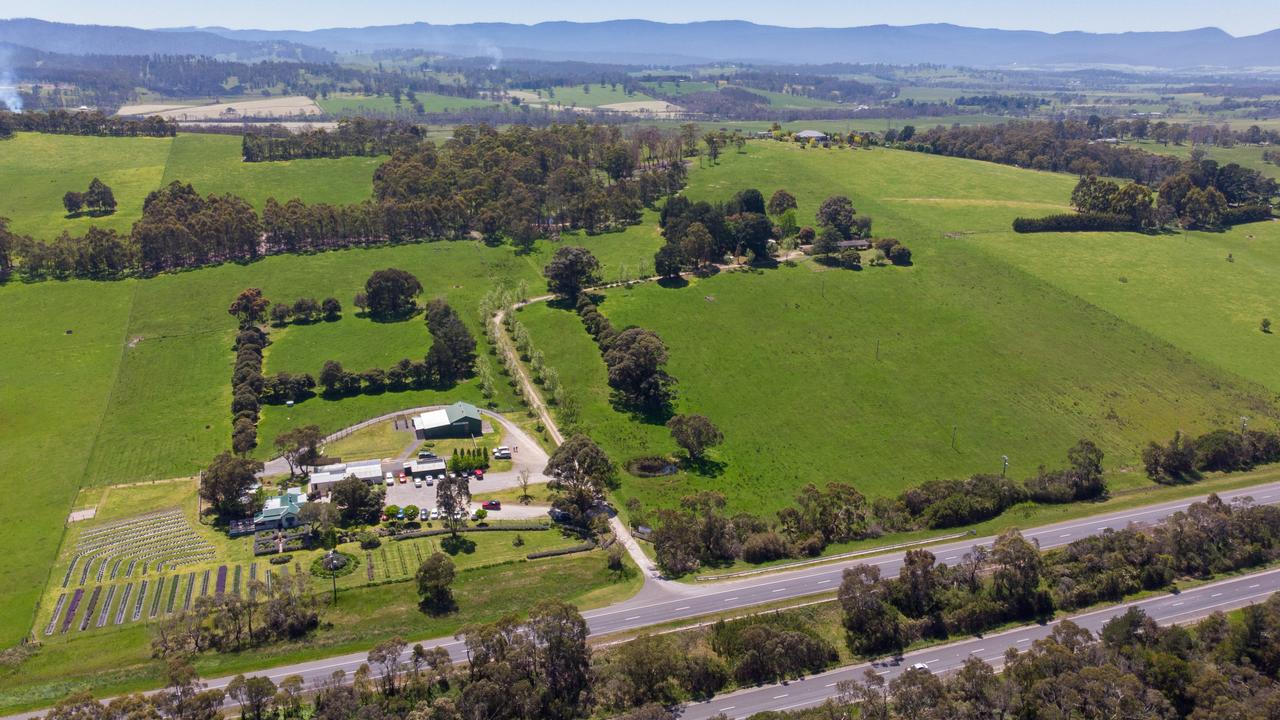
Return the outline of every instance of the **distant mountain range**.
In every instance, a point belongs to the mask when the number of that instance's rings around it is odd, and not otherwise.
[[[217,27],[152,30],[58,24],[32,20],[0,20],[0,40],[58,52],[177,53],[247,56],[290,57],[396,49],[420,49],[458,55],[647,64],[672,64],[723,61],[766,63],[929,63],[991,67],[1022,65],[1118,65],[1172,68],[1219,68],[1280,67],[1280,30],[1239,38],[1213,27],[1186,31],[1101,34],[1078,32],[1051,33],[969,28],[946,24],[836,28],[789,28],[738,21],[715,21],[674,24],[635,20],[584,23],[549,22],[532,25],[482,23],[451,25],[414,24],[304,31],[235,30]]]
[[[128,55],[176,54],[209,56],[250,62],[269,59],[327,62],[334,58],[331,52],[278,39],[249,40],[232,38],[216,33],[192,30],[175,32],[138,29],[126,27],[56,23],[33,19],[0,19],[0,42],[50,52],[78,55],[101,54]]]

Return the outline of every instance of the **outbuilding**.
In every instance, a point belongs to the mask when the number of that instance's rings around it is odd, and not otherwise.
[[[463,438],[479,437],[482,433],[482,420],[479,410],[469,403],[458,402],[449,406],[420,414],[413,419],[415,434],[420,439]]]
[[[828,135],[822,132],[814,130],[803,130],[795,133],[795,138],[802,140],[809,141],[826,142],[828,139]]]
[[[409,463],[405,463],[404,468],[404,472],[412,478],[439,478],[445,475],[447,467],[446,461],[442,458],[436,457],[430,458],[421,458]]]

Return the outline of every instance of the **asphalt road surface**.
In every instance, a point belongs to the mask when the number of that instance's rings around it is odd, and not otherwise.
[[[605,635],[710,614],[835,591],[845,568],[864,563],[879,566],[884,577],[897,576],[906,551],[899,551],[724,582],[693,585],[671,582],[647,582],[641,592],[626,601],[584,613],[592,635]],[[1207,496],[1194,497],[1084,518],[1022,531],[1025,538],[1036,540],[1044,550],[1110,529],[1122,529],[1134,523],[1153,524]],[[277,683],[286,676],[301,675],[308,686],[342,670],[349,675],[367,660],[367,651],[268,669],[250,674],[267,676]],[[927,547],[942,563],[955,564],[976,545],[988,545],[994,538],[984,536]],[[1249,497],[1260,503],[1280,502],[1280,482],[1218,494],[1225,501]],[[1264,585],[1262,591],[1229,585],[1221,600],[1251,602],[1280,587],[1280,572],[1273,587]],[[455,660],[466,660],[465,646],[459,639],[441,638],[420,643],[426,648],[445,647]],[[226,677],[205,680],[210,688],[223,688],[232,678]],[[30,713],[12,718],[28,718],[40,713]],[[1248,600],[1227,592],[1247,594]],[[774,694],[792,696],[783,690]],[[791,702],[803,702],[798,696]],[[983,653],[984,657],[999,653]]]
[[[924,663],[933,674],[957,670],[970,657],[978,657],[998,669],[1003,665],[1005,652],[1010,649],[1024,650],[1037,640],[1048,637],[1061,620],[1041,625],[1034,625],[911,652],[889,662],[868,663],[844,667],[788,683],[756,687],[718,696],[708,701],[687,705],[681,715],[684,720],[704,720],[722,712],[730,718],[743,718],[762,711],[782,711],[817,705],[838,694],[837,685],[842,681],[862,679],[869,668],[889,681],[917,663]],[[1280,590],[1280,570],[1273,570],[1210,584],[1177,594],[1159,596],[1066,618],[1096,634],[1106,622],[1133,607],[1140,608],[1161,624],[1184,623],[1204,617],[1216,611],[1227,611],[1261,601]]]

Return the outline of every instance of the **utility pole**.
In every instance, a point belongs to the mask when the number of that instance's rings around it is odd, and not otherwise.
[[[1006,476],[1008,466],[1009,462],[1009,459],[1007,455],[1002,455],[1002,459],[1003,465],[1001,474],[1002,478]]]
[[[1242,435],[1246,434],[1247,430],[1247,426],[1248,418],[1244,416],[1241,416],[1241,427],[1242,427],[1241,431]]]

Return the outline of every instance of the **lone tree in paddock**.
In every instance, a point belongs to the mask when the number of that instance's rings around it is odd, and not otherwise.
[[[673,440],[688,453],[690,459],[696,462],[703,458],[707,449],[721,444],[724,438],[722,432],[705,416],[699,414],[675,415],[665,424],[671,433]]]
[[[369,314],[376,319],[391,319],[402,318],[412,314],[417,308],[416,298],[422,293],[423,287],[418,279],[409,272],[395,268],[375,271],[365,283],[365,298]]]
[[[577,297],[583,289],[600,282],[600,264],[597,258],[586,248],[574,246],[563,246],[556,251],[543,273],[547,280],[547,286],[549,291],[564,298],[572,299]]]

